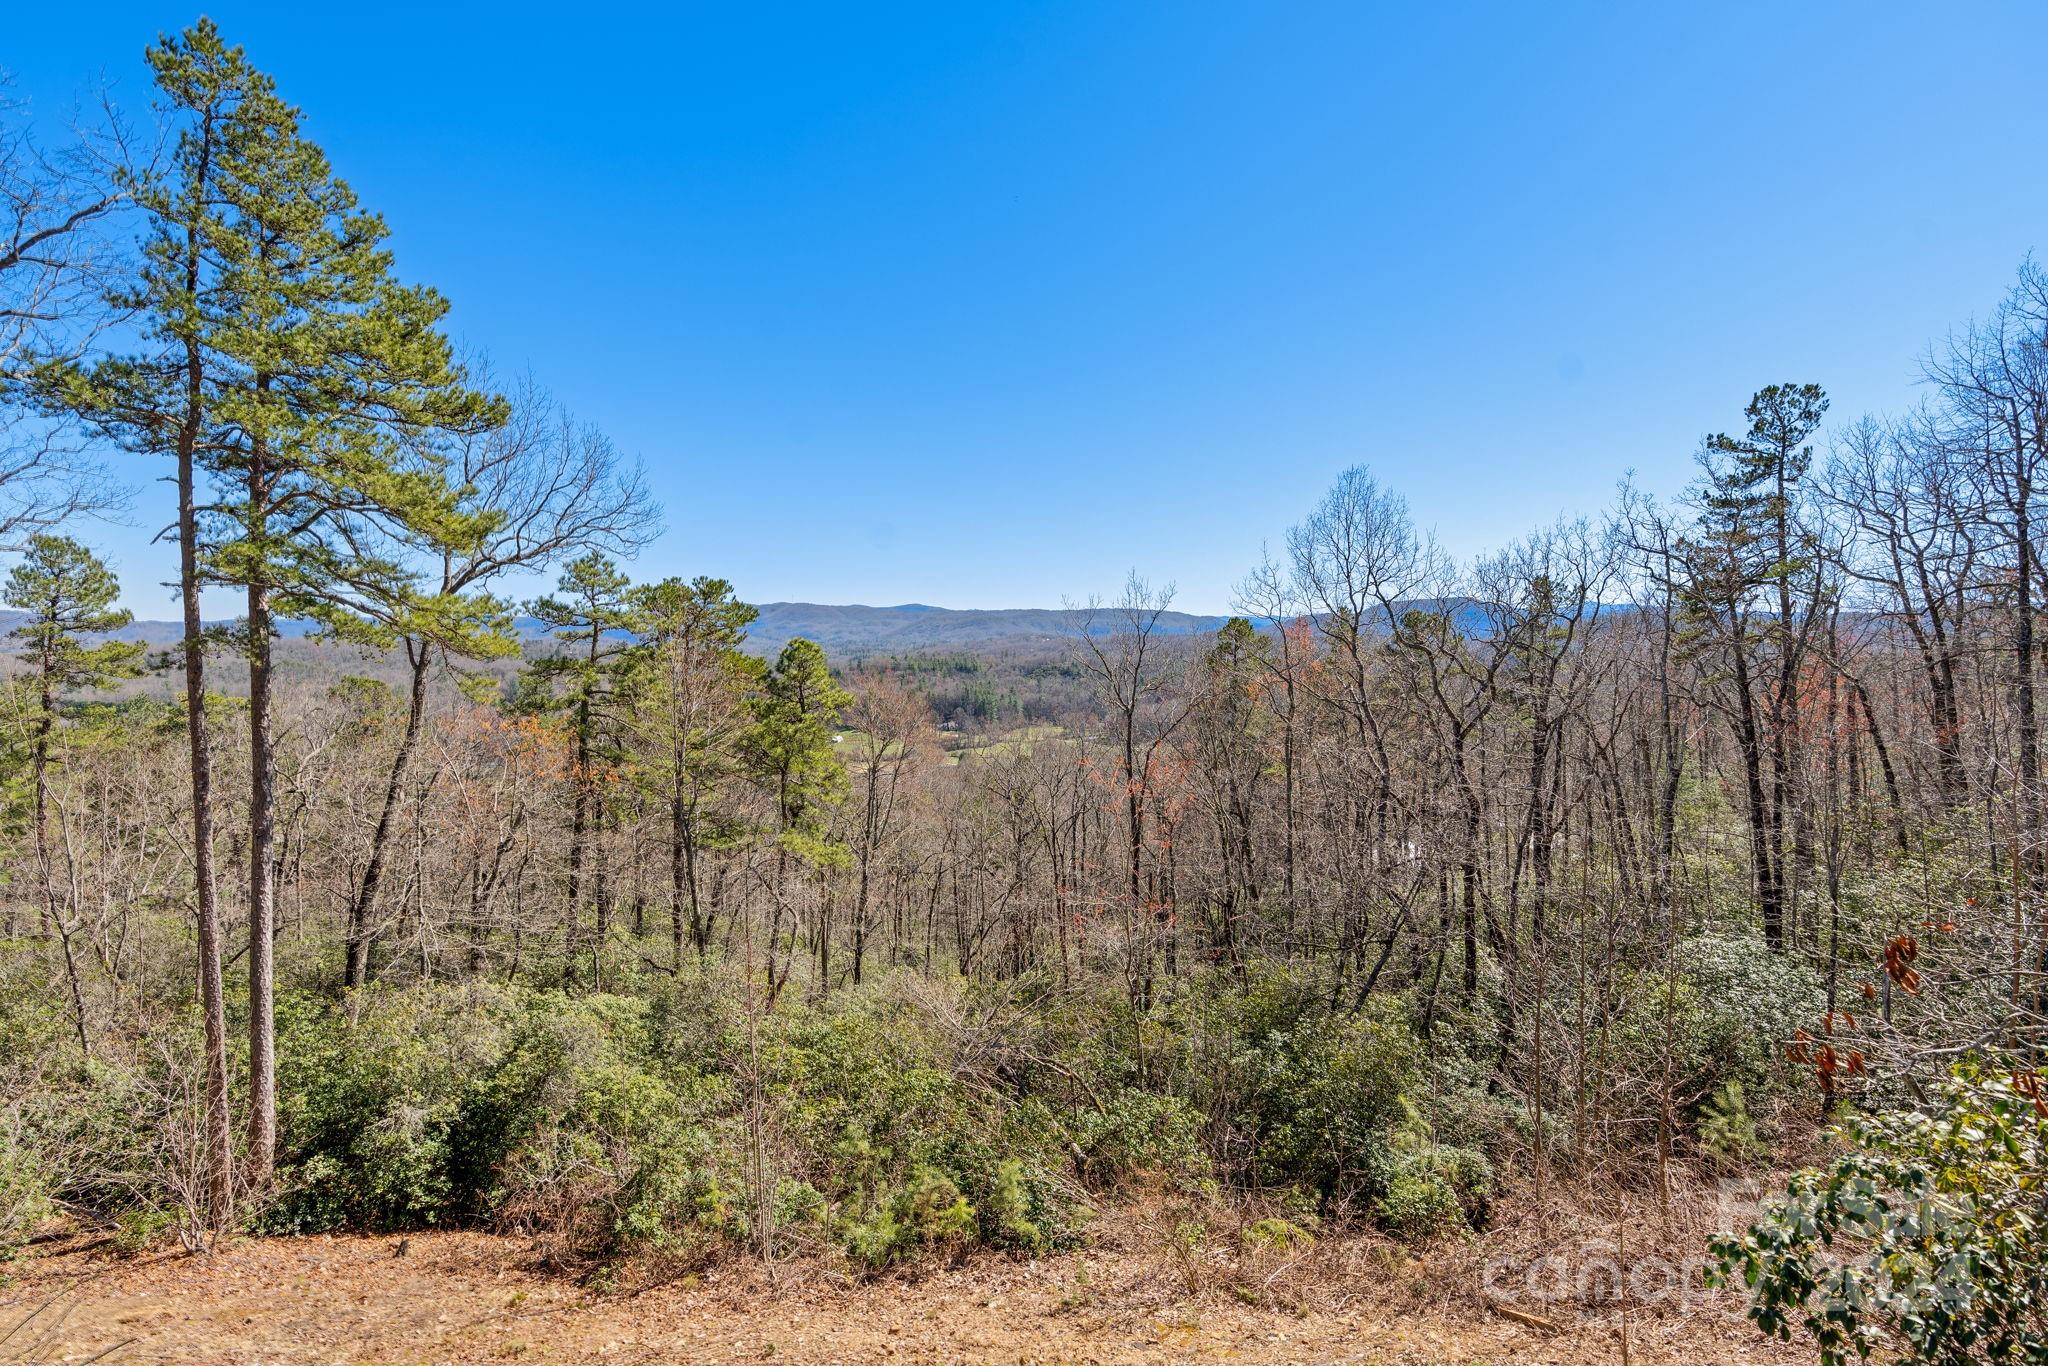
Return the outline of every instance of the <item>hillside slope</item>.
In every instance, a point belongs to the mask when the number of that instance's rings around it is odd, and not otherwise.
[[[760,616],[749,634],[749,649],[770,656],[797,635],[815,640],[837,659],[976,645],[1018,645],[1067,639],[1080,627],[1079,615],[1058,609],[948,609],[915,604],[886,607],[785,602],[760,604]],[[161,650],[175,644],[183,636],[179,623],[163,620],[138,620],[118,635]],[[1227,618],[1167,611],[1157,626],[1164,635],[1207,634],[1219,628]],[[516,623],[522,637],[535,640],[545,633],[537,621],[523,616]],[[23,613],[0,610],[0,635],[21,623]],[[288,638],[305,635],[305,623],[280,622],[280,633]],[[1110,618],[1106,612],[1099,619],[1098,629],[1107,629]]]
[[[1085,614],[1063,609],[1033,608],[993,609],[956,609],[914,604],[879,607],[856,604],[837,605],[802,602],[772,602],[758,605],[760,615],[749,634],[748,649],[765,657],[776,653],[792,638],[801,636],[819,642],[837,661],[847,662],[863,656],[907,653],[924,650],[1045,645],[1071,640],[1082,627]],[[1168,637],[1211,634],[1225,624],[1226,616],[1169,611],[1159,615],[1156,630]],[[182,633],[178,622],[140,619],[118,634],[160,650],[175,645]],[[1482,636],[1490,628],[1486,613],[1465,599],[1451,607],[1461,631]],[[536,620],[523,616],[516,623],[522,638],[538,639],[545,633]],[[1097,633],[1116,629],[1118,615],[1105,609],[1092,619]],[[0,638],[24,619],[21,612],[0,610]],[[306,623],[280,622],[280,633],[289,639],[306,635]]]

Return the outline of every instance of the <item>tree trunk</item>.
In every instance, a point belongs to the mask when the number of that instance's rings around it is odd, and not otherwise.
[[[2020,856],[2015,865],[2021,870],[2020,893],[2023,904],[2030,904],[2040,893],[2048,852],[2043,848],[2039,758],[2039,730],[2036,710],[2033,599],[2033,555],[2030,520],[2030,489],[2023,469],[2019,475],[2019,492],[2016,498],[2015,537],[2017,551],[2014,654],[2021,837]]]
[[[1762,742],[1758,730],[1743,632],[1735,631],[1732,652],[1738,715],[1738,739],[1748,805],[1748,824],[1763,933],[1767,946],[1777,952],[1785,949],[1782,892],[1776,858],[1778,826],[1770,810],[1763,781]]]
[[[59,902],[48,832],[48,765],[56,702],[51,683],[51,661],[45,655],[39,698],[40,708],[32,751],[34,837],[46,933],[54,932],[59,940],[74,1017],[75,1031],[83,1057],[91,1057],[90,1037],[81,979],[71,938],[73,928],[68,914]]]
[[[248,530],[259,567],[247,587],[250,773],[249,824],[248,984],[250,1109],[247,1118],[246,1183],[258,1192],[269,1185],[274,1167],[276,1128],[275,1056],[274,1050],[275,806],[270,590],[262,569],[270,477],[263,440],[252,444],[247,482],[249,503]],[[259,394],[268,388],[267,378],[257,378]]]
[[[205,704],[204,641],[200,599],[195,454],[203,416],[202,361],[196,342],[186,342],[186,411],[177,446],[181,599],[183,622],[183,657],[192,802],[193,846],[199,989],[204,1035],[205,1157],[208,1217],[216,1233],[234,1222],[233,1165],[221,934],[213,853],[212,779]],[[187,240],[187,290],[197,297],[200,248],[196,228]]]
[[[373,915],[387,860],[391,836],[405,781],[422,727],[427,692],[430,651],[426,643],[406,641],[410,667],[407,721],[388,778],[365,869],[350,904],[346,934],[345,988],[360,987],[367,982],[371,949],[375,938]]]

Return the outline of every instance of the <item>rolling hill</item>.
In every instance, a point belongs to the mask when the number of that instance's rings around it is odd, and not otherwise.
[[[1070,613],[1059,609],[951,609],[912,604],[884,607],[780,602],[759,605],[760,616],[749,634],[748,648],[756,654],[773,655],[795,636],[816,640],[836,659],[941,648],[1042,643],[1069,638],[1076,627]],[[119,635],[163,650],[182,638],[182,627],[174,621],[138,620]],[[1214,632],[1227,618],[1167,611],[1158,622],[1161,634],[1181,636]],[[523,616],[516,624],[522,638],[537,639],[544,634],[538,622]],[[0,611],[0,635],[22,622],[21,612]],[[303,623],[281,622],[280,633],[290,639],[306,634]]]
[[[942,649],[1049,647],[1071,639],[1080,626],[1080,615],[1062,608],[952,609],[913,603],[880,607],[856,604],[837,605],[800,602],[773,602],[759,605],[759,617],[749,634],[748,650],[769,657],[798,635],[819,642],[836,661],[849,662],[863,657]],[[1166,637],[1212,634],[1228,620],[1225,616],[1168,611],[1159,616],[1158,631]],[[182,635],[178,622],[140,619],[120,634],[160,650],[175,645]],[[1484,635],[1490,627],[1486,613],[1468,600],[1459,600],[1452,610],[1458,626],[1469,634]],[[539,640],[545,633],[537,621],[522,616],[515,622],[522,639]],[[292,640],[307,635],[306,623],[280,621],[280,635]],[[0,636],[21,622],[23,613],[0,610]],[[1114,628],[1116,616],[1105,609],[1095,617],[1095,629],[1101,633]]]

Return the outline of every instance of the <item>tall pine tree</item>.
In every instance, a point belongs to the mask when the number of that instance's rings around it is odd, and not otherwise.
[[[636,693],[634,711],[645,779],[668,808],[673,966],[681,970],[687,938],[701,962],[708,955],[718,908],[705,900],[699,865],[705,849],[730,843],[738,836],[737,823],[719,808],[718,797],[741,766],[738,745],[748,731],[748,698],[761,685],[763,662],[739,650],[758,610],[735,598],[731,584],[721,579],[700,577],[687,583],[674,577],[637,589],[634,596],[652,652]]]
[[[1785,829],[1789,815],[1794,823],[1795,855],[1807,849],[1805,818],[1792,811],[1796,734],[1799,727],[1797,681],[1821,591],[1794,515],[1797,491],[1811,463],[1810,439],[1827,411],[1827,399],[1818,385],[1770,385],[1756,393],[1744,411],[1751,425],[1741,436],[1716,434],[1703,443],[1699,530],[1684,543],[1689,572],[1679,600],[1691,646],[1713,639],[1725,648],[1730,680],[1728,709],[1743,769],[1749,832],[1763,935],[1774,950],[1788,945]],[[1796,600],[1803,579],[1811,585],[1806,601]]]
[[[845,798],[849,777],[834,751],[833,731],[852,696],[832,678],[823,648],[814,642],[798,636],[788,642],[767,674],[754,703],[755,722],[746,744],[754,777],[772,799],[776,816],[773,909],[769,930],[768,963],[770,996],[779,993],[792,966],[796,925],[791,923],[792,949],[779,968],[777,942],[785,915],[790,860],[816,866],[843,863],[849,851],[831,841],[827,821],[830,811]]]
[[[250,734],[249,864],[250,1052],[249,1181],[259,1187],[269,1179],[276,1146],[272,980],[276,866],[272,643],[277,615],[310,619],[328,636],[388,645],[400,630],[460,633],[489,627],[469,619],[468,605],[425,595],[398,548],[414,536],[458,554],[489,528],[490,513],[465,513],[445,475],[437,439],[501,421],[503,404],[471,389],[438,327],[448,307],[438,293],[396,282],[382,219],[361,209],[320,149],[301,134],[299,111],[278,98],[268,77],[257,77],[242,104],[218,166],[223,282],[236,307],[221,329],[221,345],[239,366],[241,382],[223,392],[217,414],[236,434],[217,448],[212,470],[223,494],[220,533],[210,558],[214,578],[245,590]]]
[[[548,704],[568,716],[572,747],[572,823],[564,933],[565,949],[572,964],[579,944],[582,905],[587,891],[595,904],[597,937],[593,953],[594,985],[601,985],[602,963],[610,916],[610,886],[601,843],[592,839],[602,829],[606,790],[617,775],[623,752],[623,729],[629,677],[642,653],[634,635],[641,623],[628,578],[608,556],[594,552],[570,563],[559,578],[556,594],[529,604],[531,614],[554,633],[563,648],[531,665],[532,680],[548,690]]]
[[[277,616],[305,617],[332,636],[383,644],[401,630],[486,631],[465,605],[421,590],[401,548],[422,543],[459,551],[488,529],[490,516],[462,509],[437,446],[448,434],[483,429],[502,417],[502,404],[471,389],[438,328],[447,306],[436,293],[396,283],[382,220],[362,210],[268,78],[206,20],[150,51],[163,104],[182,129],[168,172],[136,194],[152,223],[141,284],[121,301],[141,317],[151,349],[60,377],[60,400],[133,448],[176,455],[180,496],[181,579],[186,601],[187,693],[200,869],[202,994],[207,1000],[210,1072],[224,1067],[224,1048],[215,1049],[219,931],[213,898],[199,587],[213,582],[243,589],[248,611],[239,639],[250,670],[248,1185],[260,1188],[271,1177],[276,1135],[272,946],[275,930],[275,815],[271,645]],[[202,478],[215,495],[200,507]]]
[[[238,50],[227,47],[210,21],[203,20],[178,38],[163,40],[148,52],[157,87],[159,112],[177,136],[160,174],[133,188],[147,226],[138,278],[110,301],[136,321],[137,349],[86,365],[51,365],[37,377],[47,405],[75,413],[100,434],[137,453],[170,460],[176,489],[183,669],[191,803],[194,906],[197,935],[197,975],[203,1030],[205,1217],[216,1232],[233,1221],[234,1185],[220,917],[217,894],[211,759],[206,706],[206,636],[201,618],[202,560],[200,499],[203,468],[232,434],[219,418],[218,403],[245,373],[223,345],[236,307],[222,265],[229,247],[217,174],[244,102],[262,81]]]

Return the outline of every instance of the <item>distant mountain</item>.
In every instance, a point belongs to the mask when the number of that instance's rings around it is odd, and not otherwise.
[[[1041,643],[1069,639],[1078,627],[1078,615],[1060,609],[949,609],[914,603],[886,607],[779,602],[759,605],[760,616],[749,632],[749,647],[765,655],[779,651],[789,639],[800,636],[815,640],[836,658],[856,655],[898,653],[936,648]],[[1158,630],[1165,635],[1207,634],[1219,629],[1227,618],[1168,611],[1159,617]],[[1111,629],[1111,613],[1097,613],[1096,630]]]
[[[182,622],[167,620],[136,620],[130,626],[115,634],[122,639],[142,643],[152,649],[166,649],[177,645],[184,639]],[[314,625],[308,621],[286,619],[277,622],[278,636],[288,640],[304,638],[311,634]],[[0,609],[0,638],[25,621],[28,615],[20,610]],[[7,651],[4,639],[0,640],[0,653]],[[213,626],[221,623],[209,622]]]
[[[837,660],[866,655],[950,648],[1044,645],[1070,640],[1080,624],[1077,613],[1059,609],[947,609],[917,603],[886,607],[779,602],[759,605],[760,617],[750,632],[749,649],[770,656],[794,636],[815,639]],[[1417,609],[1446,612],[1457,629],[1470,637],[1482,637],[1494,630],[1494,618],[1480,603],[1462,598],[1395,603],[1396,613]],[[1157,631],[1164,636],[1212,635],[1229,617],[1168,611],[1159,616]],[[1117,628],[1118,614],[1105,608],[1096,614],[1093,629],[1102,634]],[[1599,608],[1604,616],[1629,609],[1611,605]]]
[[[913,603],[886,607],[778,602],[759,605],[759,617],[749,633],[748,648],[753,653],[772,657],[794,636],[818,641],[836,661],[925,650],[1047,646],[1071,639],[1080,617],[1061,608],[953,609]],[[1167,611],[1158,617],[1159,634],[1179,637],[1213,634],[1229,619],[1223,616]],[[175,645],[183,634],[177,622],[139,620],[120,634],[160,649]],[[1449,610],[1458,627],[1469,634],[1482,635],[1491,628],[1486,612],[1467,599],[1435,605]],[[538,620],[521,616],[514,624],[523,639],[538,640],[546,634]],[[1094,630],[1105,633],[1116,628],[1117,615],[1106,609],[1096,614]],[[23,613],[0,610],[0,635],[20,623]],[[305,636],[306,623],[283,622],[279,633],[289,638]]]
[[[749,632],[748,647],[754,654],[773,655],[797,635],[815,640],[836,658],[983,645],[1027,644],[1067,639],[1076,628],[1074,615],[1059,609],[951,609],[916,603],[884,607],[780,602],[759,605],[759,617]],[[118,634],[161,650],[182,640],[182,626],[174,621],[139,620]],[[1228,618],[1167,611],[1158,620],[1160,634],[1180,636],[1215,632]],[[539,640],[547,632],[534,617],[521,616],[513,623],[522,639]],[[291,639],[308,634],[307,623],[280,621],[279,634]],[[21,612],[0,610],[0,635],[25,619]],[[1097,631],[1111,630],[1111,613],[1098,613]]]

